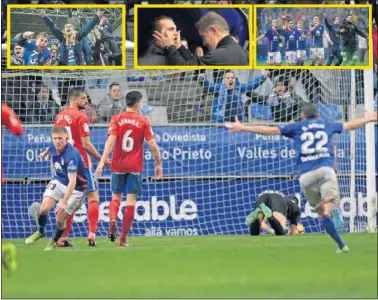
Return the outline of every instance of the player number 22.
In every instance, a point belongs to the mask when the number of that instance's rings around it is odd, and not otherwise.
[[[328,152],[328,151],[327,147],[323,147],[328,143],[328,136],[326,132],[322,131],[318,131],[314,133],[310,132],[306,132],[302,133],[301,137],[301,141],[303,142],[301,149],[301,153],[305,154],[323,153]],[[315,139],[319,140],[315,144]]]
[[[125,152],[129,152],[133,150],[134,144],[134,139],[130,136],[133,130],[127,130],[124,135],[122,139],[122,150]]]

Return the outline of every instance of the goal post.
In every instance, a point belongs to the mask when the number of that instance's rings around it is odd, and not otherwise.
[[[2,208],[2,238],[25,238],[36,226],[35,219],[27,213],[33,202],[40,202],[45,187],[51,176],[49,160],[39,161],[37,157],[50,141],[51,124],[35,124],[40,118],[30,119],[30,114],[39,114],[32,108],[38,96],[38,86],[47,86],[50,90],[51,100],[63,106],[70,86],[81,86],[86,88],[93,104],[97,106],[103,98],[109,96],[109,85],[114,81],[119,82],[123,92],[138,90],[143,93],[143,111],[151,121],[157,142],[161,150],[165,179],[158,182],[153,180],[154,170],[153,158],[147,147],[144,152],[144,173],[143,194],[138,198],[135,220],[131,234],[143,236],[160,235],[196,235],[223,234],[236,235],[249,233],[243,221],[253,207],[258,194],[266,190],[275,189],[290,194],[295,194],[301,199],[302,221],[308,233],[323,232],[315,214],[300,191],[293,142],[285,137],[268,137],[254,134],[242,133],[229,134],[222,124],[224,113],[240,114],[244,121],[253,124],[284,124],[299,117],[300,103],[311,102],[316,104],[323,119],[334,122],[341,122],[351,118],[350,112],[352,93],[355,98],[355,117],[362,117],[365,111],[372,111],[372,71],[356,71],[354,92],[351,86],[352,72],[348,70],[339,71],[307,70],[279,70],[270,72],[270,77],[263,79],[261,71],[253,70],[235,70],[238,81],[232,81],[240,88],[239,84],[256,83],[254,88],[238,94],[230,106],[224,105],[230,97],[227,87],[221,84],[226,75],[211,71],[205,71],[205,82],[198,73],[185,70],[152,71],[142,70],[73,72],[21,71],[13,72],[4,70],[1,81],[2,101],[14,107],[16,111],[23,114],[25,134],[22,138],[13,136],[6,130],[2,129],[2,161],[6,182],[1,188]],[[376,177],[375,161],[376,144],[374,124],[356,131],[352,148],[350,131],[335,137],[336,167],[340,185],[341,207],[349,232],[376,231],[375,181]],[[100,200],[100,220],[97,235],[107,236],[109,216],[110,186],[110,173],[108,168],[99,180]],[[87,203],[75,215],[72,236],[83,237],[87,235]],[[91,141],[101,153],[106,139],[107,123],[91,124]],[[48,235],[53,234],[54,216],[51,212],[47,230]],[[275,102],[275,97],[283,85],[285,89],[281,97],[284,105]],[[351,181],[352,175],[354,184],[352,193]],[[355,162],[351,165],[353,155]]]

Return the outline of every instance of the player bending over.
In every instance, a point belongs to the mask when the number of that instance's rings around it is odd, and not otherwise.
[[[99,218],[99,196],[97,182],[93,175],[92,168],[91,156],[99,161],[101,156],[91,142],[90,137],[89,122],[87,116],[79,109],[84,109],[88,101],[86,92],[82,89],[78,88],[72,88],[68,94],[70,106],[64,109],[58,114],[55,117],[54,122],[55,126],[62,126],[66,128],[68,133],[69,141],[75,148],[79,150],[83,160],[85,168],[84,175],[87,181],[86,195],[88,199],[88,223],[89,227],[88,240],[88,246],[96,246],[95,234],[97,230]],[[67,245],[67,239],[72,226],[73,214],[67,222],[66,229],[62,236],[62,239],[59,241],[58,246],[63,246]],[[107,165],[110,165],[110,161],[107,161]]]
[[[23,136],[23,129],[22,124],[19,118],[16,114],[10,107],[5,104],[1,104],[1,118],[2,126],[4,126],[14,135]],[[14,244],[10,243],[6,243],[2,245],[2,254],[1,259],[2,265],[6,271],[10,273],[15,271],[17,268],[16,252],[16,248]],[[2,172],[2,184],[6,183]]]
[[[48,47],[48,34],[44,32],[39,33],[36,37],[35,41],[30,40],[35,36],[35,32],[27,31],[22,34],[20,39],[16,43],[24,48],[23,59],[23,64],[27,66],[36,66],[51,65],[51,56],[50,52],[47,47]]]
[[[324,25],[320,24],[319,16],[315,15],[313,18],[313,22],[310,26],[307,35],[311,35],[312,39],[312,43],[311,45],[310,52],[311,66],[315,66],[317,62],[319,66],[323,65],[325,53],[323,41],[323,37],[325,37],[331,45],[333,44],[326,30]]]
[[[229,128],[231,132],[240,131],[244,131],[256,133],[264,135],[283,135],[293,139],[295,148],[297,155],[297,162],[300,176],[299,181],[301,189],[310,205],[315,209],[319,217],[321,223],[327,232],[338,245],[338,252],[348,253],[349,249],[336,230],[342,224],[335,224],[331,217],[332,214],[335,220],[342,220],[341,214],[338,205],[340,198],[339,186],[334,168],[334,155],[332,145],[332,138],[334,134],[350,130],[354,130],[371,122],[377,122],[377,111],[363,118],[343,123],[328,123],[323,120],[319,119],[319,114],[315,105],[308,102],[302,106],[301,121],[291,124],[277,127],[261,126],[248,126],[241,124],[238,120],[233,123],[226,123],[225,126]]]
[[[43,159],[47,155],[51,154],[52,163],[55,169],[56,174],[53,180],[49,182],[43,195],[43,200],[41,205],[38,219],[39,229],[25,240],[25,243],[29,245],[34,243],[39,239],[46,235],[45,229],[47,222],[49,211],[57,204],[56,210],[57,229],[54,237],[48,243],[44,250],[49,251],[53,250],[56,246],[59,239],[63,233],[66,226],[66,222],[70,216],[74,214],[81,206],[84,198],[84,194],[87,184],[85,177],[85,167],[79,151],[68,142],[68,131],[63,127],[53,127],[52,134],[53,145],[49,146],[44,152],[40,154],[39,158]]]
[[[162,179],[162,167],[159,150],[153,135],[149,120],[145,117],[139,114],[140,107],[140,103],[142,96],[141,92],[133,91],[126,94],[126,103],[127,107],[126,111],[112,117],[109,125],[108,134],[109,136],[106,142],[103,154],[95,173],[97,177],[101,175],[104,165],[110,153],[114,150],[111,167],[112,173],[111,179],[112,197],[109,208],[110,226],[108,235],[111,241],[115,240],[117,236],[117,217],[123,194],[126,194],[126,207],[123,216],[123,220],[122,229],[118,246],[121,247],[128,247],[126,239],[134,218],[136,199],[141,192],[142,182],[143,160],[143,150],[144,140],[147,140],[149,146],[155,161],[155,173],[156,179]]]
[[[276,235],[286,235],[286,228],[287,220],[290,220],[290,227],[289,234],[299,234],[297,227],[300,221],[301,211],[298,205],[299,201],[295,196],[285,196],[282,192],[269,190],[259,195],[255,205],[255,209],[251,214],[246,217],[245,223],[249,227],[250,235],[260,235],[260,228]],[[271,228],[268,227],[265,223],[265,218]]]
[[[256,43],[265,38],[266,38],[268,39],[268,43],[267,64],[271,65],[275,65],[277,66],[281,65],[282,61],[280,49],[280,36],[283,30],[279,28],[278,20],[274,19],[273,19],[271,23],[271,28],[261,35],[256,39]]]

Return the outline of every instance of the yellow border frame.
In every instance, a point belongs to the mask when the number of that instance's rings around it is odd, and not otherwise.
[[[27,69],[56,70],[88,70],[90,69],[95,70],[106,69],[117,70],[126,69],[126,9],[125,5],[120,4],[114,5],[102,5],[76,4],[68,5],[64,4],[46,5],[41,4],[29,5],[21,5],[19,4],[13,5],[12,4],[7,6],[7,37],[8,35],[7,43],[7,69],[14,69],[23,70]],[[88,8],[92,9],[117,8],[122,9],[122,52],[122,65],[120,66],[56,66],[14,66],[10,64],[11,60],[11,20],[11,9],[16,9],[18,8],[27,8],[46,9],[57,8],[61,9],[76,8]]]
[[[166,69],[187,70],[214,69],[252,69],[252,49],[253,45],[252,26],[252,13],[253,5],[226,5],[222,4],[206,5],[196,5],[188,4],[174,5],[138,5],[140,4],[134,6],[134,69],[140,70],[153,69],[162,70]],[[189,8],[215,8],[219,9],[226,8],[245,8],[249,9],[248,15],[249,21],[248,19],[249,26],[248,30],[249,34],[249,66],[184,66],[141,66],[137,65],[138,59],[138,30],[137,26],[138,22],[138,10],[144,8],[148,9],[155,8],[172,8],[176,9]]]
[[[352,69],[372,69],[373,65],[373,58],[372,27],[372,6],[367,4],[365,5],[355,5],[357,4],[349,5],[342,4],[336,5],[331,4],[317,5],[282,5],[278,6],[266,5],[254,5],[254,41],[253,66],[254,69],[314,69],[329,70]],[[257,9],[262,9],[260,8],[273,9],[280,8],[284,9],[289,8],[303,8],[301,9],[310,8],[341,8],[345,9],[347,8],[353,10],[360,8],[367,8],[369,17],[368,26],[369,26],[368,35],[369,38],[368,65],[345,66],[280,66],[259,66],[257,63],[257,46],[256,42],[257,34]]]

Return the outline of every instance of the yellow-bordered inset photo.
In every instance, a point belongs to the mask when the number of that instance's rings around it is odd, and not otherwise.
[[[124,5],[87,5],[80,4],[76,5],[7,5],[7,69],[66,69],[70,70],[79,69],[125,69],[126,63],[126,13]]]
[[[260,69],[270,68],[275,69],[285,68],[302,69],[372,69],[372,9],[370,5],[285,5],[281,6],[261,5],[254,5],[254,52],[253,59],[255,68]]]
[[[252,51],[251,47],[252,29],[252,5],[135,5],[134,10],[134,43],[135,47],[134,58],[134,69],[210,69],[214,68],[223,69],[235,68],[240,69],[252,69]]]

